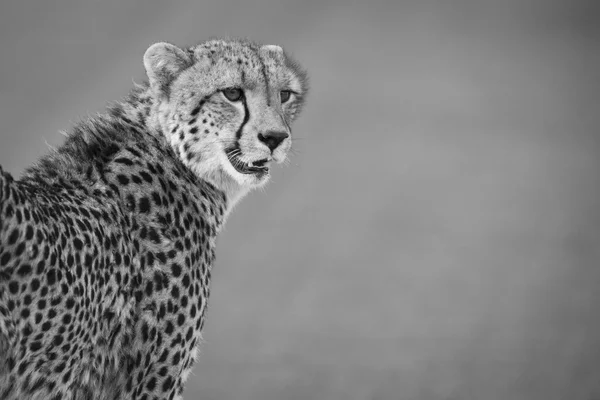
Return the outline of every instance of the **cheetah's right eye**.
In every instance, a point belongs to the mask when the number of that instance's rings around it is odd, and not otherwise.
[[[282,104],[288,102],[291,96],[291,94],[292,92],[289,90],[284,90],[280,92],[280,99]]]
[[[235,102],[239,101],[243,96],[243,92],[241,89],[237,88],[228,88],[223,90],[223,93],[226,98],[230,101]]]

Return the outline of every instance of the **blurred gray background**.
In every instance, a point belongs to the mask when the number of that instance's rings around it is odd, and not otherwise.
[[[266,191],[253,193],[236,209],[220,239],[203,354],[187,386],[186,399],[243,400],[298,399],[505,400],[600,399],[600,84],[600,4],[596,1],[342,1],[200,1],[3,1],[0,9],[0,163],[15,175],[64,139],[58,132],[126,94],[134,80],[144,80],[142,56],[148,45],[161,40],[187,46],[215,35],[246,36],[259,41],[284,45],[309,70],[313,89],[305,112],[295,126],[295,153],[290,166],[277,168]]]

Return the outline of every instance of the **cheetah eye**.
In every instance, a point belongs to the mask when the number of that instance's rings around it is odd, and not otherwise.
[[[240,100],[243,96],[243,92],[241,89],[237,88],[227,88],[222,91],[224,95],[228,100],[232,102],[236,102]]]
[[[282,104],[288,102],[291,96],[291,91],[287,90],[284,90],[280,92],[280,99]]]

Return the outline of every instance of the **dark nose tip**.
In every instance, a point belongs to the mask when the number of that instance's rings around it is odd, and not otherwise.
[[[267,145],[271,151],[274,151],[284,139],[285,139],[290,135],[286,132],[268,131],[265,134],[259,133],[258,137],[260,141],[261,141]]]

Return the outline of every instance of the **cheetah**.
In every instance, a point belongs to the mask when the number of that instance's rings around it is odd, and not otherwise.
[[[233,206],[253,188],[261,187],[269,180],[271,164],[284,162],[291,146],[290,125],[301,111],[307,92],[306,72],[280,47],[241,40],[214,39],[183,49],[167,42],[150,45],[142,58],[148,80],[134,87],[123,101],[109,105],[104,113],[77,123],[69,130],[64,144],[29,167],[18,181],[0,168],[0,400],[56,400],[181,399],[185,382],[197,357],[207,305],[216,238]]]

